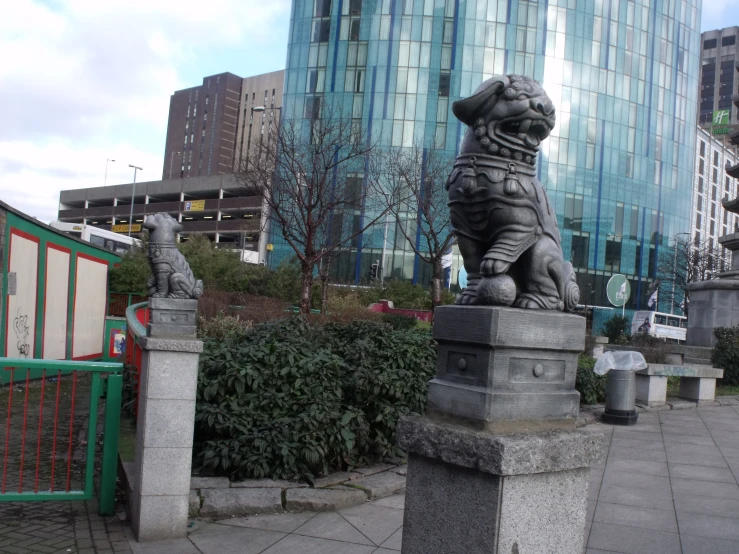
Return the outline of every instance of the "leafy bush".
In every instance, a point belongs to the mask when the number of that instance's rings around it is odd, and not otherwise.
[[[148,261],[148,234],[144,234],[140,237],[142,240],[142,245],[133,247],[123,255],[120,262],[116,264],[109,274],[109,283],[111,292],[125,293],[134,293],[142,295],[148,295],[148,286],[147,282],[152,273]]]
[[[416,320],[415,318],[399,314],[384,313],[381,318],[384,323],[391,325],[394,329],[401,330],[405,330],[412,329],[416,327]]]
[[[297,318],[206,338],[198,384],[194,462],[203,472],[236,477],[308,478],[337,469],[346,469],[401,455],[395,444],[395,426],[400,416],[422,412],[425,404],[427,383],[434,374],[435,348],[427,330],[394,330],[390,326],[363,321],[346,324],[329,323],[321,327]]]
[[[722,385],[736,386],[739,385],[739,326],[729,328],[722,327],[714,329],[714,334],[717,340],[712,356],[712,361],[715,366],[724,369],[724,377],[716,383]]]
[[[594,373],[593,369],[596,361],[593,357],[581,354],[578,359],[578,364],[576,380],[576,390],[580,392],[582,404],[590,405],[604,402],[606,395],[606,386],[607,376],[601,376]]]
[[[635,350],[641,352],[648,364],[652,363],[657,364],[663,364],[667,362],[667,357],[670,349],[665,341],[651,335],[641,334],[631,336],[628,342],[628,346],[633,346]]]
[[[624,317],[615,314],[613,317],[605,322],[601,331],[601,335],[608,337],[611,344],[626,344],[629,339],[628,331],[630,327],[629,321]]]

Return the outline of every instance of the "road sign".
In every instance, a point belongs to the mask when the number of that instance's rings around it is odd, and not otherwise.
[[[612,276],[607,285],[607,296],[612,305],[616,307],[623,307],[629,300],[631,291],[631,287],[629,282],[625,275],[621,274],[616,274]]]
[[[185,201],[185,211],[203,211],[205,208],[205,200],[195,200],[191,201]]]
[[[142,227],[141,224],[135,224],[131,225],[125,224],[120,224],[118,225],[112,225],[111,231],[118,233],[128,233],[130,228],[130,232],[141,232]]]

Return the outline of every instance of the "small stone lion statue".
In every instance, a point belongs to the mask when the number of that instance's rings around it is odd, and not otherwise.
[[[565,311],[572,311],[580,299],[572,264],[564,262],[556,217],[543,187],[536,177],[536,159],[540,143],[549,136],[555,124],[555,107],[538,82],[525,76],[494,76],[484,82],[471,97],[455,102],[453,108],[454,115],[468,126],[460,151],[447,184],[452,223],[468,275],[468,287],[457,299],[457,304],[482,304]]]
[[[176,243],[176,233],[182,230],[182,225],[168,214],[158,213],[144,217],[143,227],[150,231],[149,254],[149,261],[153,274],[148,283],[150,296],[156,298],[198,299],[203,292],[203,282],[195,279],[187,261],[177,248]]]

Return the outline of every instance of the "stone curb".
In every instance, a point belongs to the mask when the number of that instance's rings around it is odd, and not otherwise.
[[[377,499],[405,492],[406,465],[379,464],[366,468],[359,468],[353,472],[339,472],[314,480],[313,486],[292,481],[264,479],[249,479],[238,482],[231,482],[225,477],[192,477],[189,501],[189,516],[213,519],[290,511],[334,511],[363,503],[370,499]]]

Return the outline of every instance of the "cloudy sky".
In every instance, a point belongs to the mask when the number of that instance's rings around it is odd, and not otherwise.
[[[170,94],[175,90],[200,84],[204,76],[229,71],[244,77],[284,68],[291,0],[15,0],[0,11],[0,199],[46,222],[55,219],[60,190],[103,185],[107,158],[117,160],[108,164],[107,184],[132,182],[131,162],[144,168],[138,180],[160,179]],[[704,0],[702,31],[739,23],[739,0]]]

